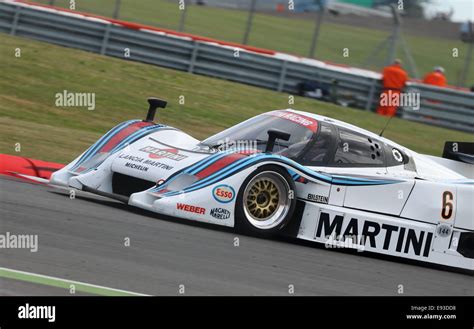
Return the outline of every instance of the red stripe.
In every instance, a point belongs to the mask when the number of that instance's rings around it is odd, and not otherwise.
[[[172,190],[170,190],[166,188],[162,190],[159,190],[161,191],[150,193],[157,196],[161,196],[160,197],[164,194],[171,191]]]
[[[196,176],[200,179],[204,178],[216,172],[224,167],[229,165],[236,161],[245,157],[247,156],[239,153],[235,153],[218,160],[211,165],[197,173]]]
[[[154,125],[150,122],[145,122],[141,121],[130,125],[123,129],[118,133],[113,136],[99,151],[100,152],[107,152],[114,148],[117,145],[124,139],[133,133],[142,128],[147,126]]]

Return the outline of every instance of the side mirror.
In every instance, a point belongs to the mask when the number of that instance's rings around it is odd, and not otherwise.
[[[144,120],[148,122],[153,122],[157,108],[165,108],[167,104],[167,102],[163,100],[156,98],[148,98],[147,100],[149,104],[149,107],[146,119]]]
[[[265,151],[267,153],[271,153],[273,150],[276,138],[277,139],[281,139],[287,141],[289,140],[291,135],[290,134],[280,130],[272,129],[273,130],[268,130],[268,139]]]

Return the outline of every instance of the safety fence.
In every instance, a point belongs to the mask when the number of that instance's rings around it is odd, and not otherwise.
[[[198,37],[167,30],[54,8],[9,1],[0,2],[0,32],[39,40],[68,47],[77,48],[105,55],[146,63],[247,84],[283,92],[298,93],[298,84],[305,81],[316,81],[330,86],[332,94],[330,101],[370,111],[374,111],[379,101],[380,89],[380,74],[371,71],[337,65],[265,50]],[[407,91],[420,94],[420,108],[402,107],[402,117],[413,120],[460,130],[474,132],[474,93],[445,88],[439,88],[411,82]]]

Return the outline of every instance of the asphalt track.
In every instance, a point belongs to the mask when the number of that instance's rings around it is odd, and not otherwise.
[[[78,192],[75,199],[71,199],[67,190],[0,177],[0,234],[38,234],[38,252],[25,249],[0,249],[0,267],[8,268],[150,295],[179,295],[184,285],[184,295],[289,295],[289,285],[294,286],[294,295],[399,295],[399,285],[403,285],[403,295],[474,295],[474,277],[466,274],[366,255],[365,253],[348,253],[326,249],[322,246],[284,239],[270,240],[238,234],[232,230],[167,218],[160,218],[155,214],[134,209],[120,203],[86,193]],[[0,295],[68,295],[65,289],[0,277]],[[124,240],[130,237],[130,246],[124,246]],[[239,238],[239,246],[234,246],[234,238]]]

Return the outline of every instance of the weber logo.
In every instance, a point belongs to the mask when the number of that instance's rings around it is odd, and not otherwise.
[[[407,254],[411,251],[418,256],[428,257],[429,255],[433,233],[422,230],[418,230],[386,224],[381,224],[372,221],[355,218],[351,216],[349,220],[342,215],[333,215],[332,219],[330,214],[326,212],[321,212],[316,232],[316,238],[324,238],[344,242],[346,238],[351,239],[355,236],[360,240],[355,242],[362,246],[367,246],[376,249],[391,250],[399,253],[403,253]]]
[[[313,202],[320,203],[328,204],[328,197],[320,195],[313,194],[309,193],[307,197],[308,200]]]
[[[204,215],[206,210],[205,208],[200,207],[186,204],[178,203],[177,204],[177,209],[180,210],[193,213],[200,214]]]
[[[55,322],[55,306],[35,306],[27,304],[18,308],[18,319],[46,319],[50,322]]]
[[[228,219],[230,216],[230,211],[222,208],[213,208],[212,210],[211,208],[210,215],[213,217],[217,219]]]

